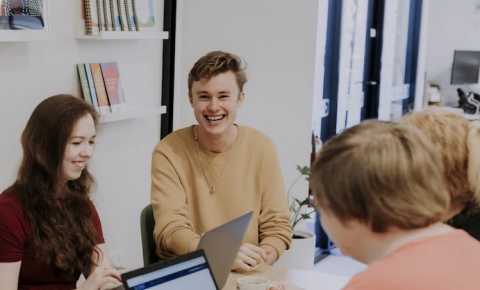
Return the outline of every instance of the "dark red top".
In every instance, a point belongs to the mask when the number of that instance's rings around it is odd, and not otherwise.
[[[0,195],[0,263],[5,262],[22,262],[19,276],[18,289],[23,290],[67,290],[74,289],[77,281],[79,277],[62,277],[56,274],[52,268],[44,262],[35,259],[34,251],[31,234],[31,226],[23,210],[22,204],[16,195],[11,192],[5,192]],[[104,243],[103,234],[99,217],[94,205],[91,202],[92,210],[91,220],[98,233],[98,244]]]

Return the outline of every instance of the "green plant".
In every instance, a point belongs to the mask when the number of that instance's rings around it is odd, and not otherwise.
[[[295,185],[303,178],[308,182],[310,177],[310,168],[307,166],[301,166],[297,165],[297,171],[300,173],[292,183],[287,191],[290,202],[289,206],[290,216],[290,224],[294,230],[296,226],[301,220],[310,219],[312,214],[316,211],[312,207],[312,203],[309,195],[307,191],[306,198],[300,199],[296,197],[292,197],[292,191]]]

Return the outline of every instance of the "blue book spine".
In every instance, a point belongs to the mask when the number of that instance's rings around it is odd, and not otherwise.
[[[89,64],[84,64],[85,71],[87,76],[88,86],[89,84],[90,93],[92,100],[93,105],[98,112],[99,110],[99,106],[97,97],[95,87],[91,70]]]

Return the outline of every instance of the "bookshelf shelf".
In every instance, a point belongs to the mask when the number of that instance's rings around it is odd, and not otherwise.
[[[32,41],[47,40],[49,37],[49,32],[45,30],[0,30],[0,42],[27,42]]]
[[[105,31],[99,33],[95,35],[89,35],[81,34],[77,36],[77,39],[82,40],[117,40],[140,39],[168,39],[168,32],[164,31]]]
[[[166,112],[166,106],[159,106],[155,107],[128,107],[123,111],[119,112],[100,114],[100,123],[107,123],[125,120],[136,119],[147,118],[147,117],[160,115]]]

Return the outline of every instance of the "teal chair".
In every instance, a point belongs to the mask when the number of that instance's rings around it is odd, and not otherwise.
[[[142,210],[140,218],[141,234],[142,245],[144,266],[146,266],[159,261],[160,260],[155,251],[156,246],[153,234],[155,223],[152,206],[149,204]]]

